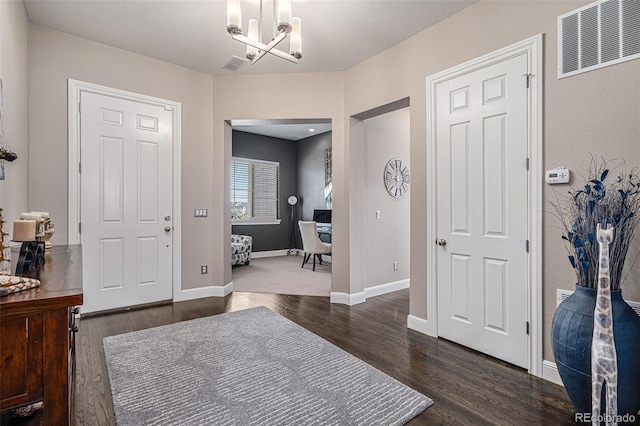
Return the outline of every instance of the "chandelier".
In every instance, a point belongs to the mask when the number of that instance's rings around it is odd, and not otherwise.
[[[272,17],[273,31],[273,38],[266,44],[262,42],[263,1],[260,0],[260,19],[248,19],[248,35],[243,35],[240,0],[227,0],[227,31],[231,34],[232,38],[247,45],[246,58],[254,64],[268,53],[297,64],[302,55],[301,36],[301,19],[297,17],[291,17],[291,0],[273,0],[273,13]],[[290,46],[289,53],[274,48],[283,41],[290,33]]]

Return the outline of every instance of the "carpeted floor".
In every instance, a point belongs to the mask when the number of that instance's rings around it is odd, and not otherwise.
[[[310,425],[402,425],[425,410],[433,401],[289,320],[263,307],[259,307],[104,338],[104,347],[116,418],[118,425]]]
[[[295,255],[252,259],[250,264],[232,267],[232,278],[234,285],[234,291],[317,296],[330,296],[331,288],[331,264],[326,262],[321,265],[316,264],[316,270],[312,272],[312,266],[309,262],[302,269],[302,253],[299,257]]]

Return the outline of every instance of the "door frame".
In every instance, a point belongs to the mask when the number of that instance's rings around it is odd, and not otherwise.
[[[79,168],[80,158],[80,100],[81,92],[87,92],[140,103],[144,103],[165,108],[165,110],[172,111],[173,127],[172,143],[173,171],[172,183],[173,195],[172,207],[173,225],[172,240],[173,248],[172,253],[173,257],[172,264],[173,273],[172,280],[172,292],[174,301],[182,290],[181,281],[181,103],[90,83],[72,79],[68,79],[68,244],[81,244],[79,226],[81,215],[80,192],[80,172]]]
[[[437,101],[435,97],[438,84],[523,54],[527,56],[530,89],[528,93],[528,149],[529,163],[528,186],[528,219],[529,253],[527,277],[528,285],[527,316],[529,324],[528,349],[528,372],[542,378],[542,345],[543,341],[542,310],[542,267],[543,159],[543,35],[539,34],[532,37],[438,73],[427,77],[427,145],[428,185],[427,202],[428,206],[427,241],[427,314],[426,335],[438,337],[437,272],[437,260],[438,252],[434,243],[437,235],[437,194],[436,125]],[[522,84],[526,84],[524,75]]]

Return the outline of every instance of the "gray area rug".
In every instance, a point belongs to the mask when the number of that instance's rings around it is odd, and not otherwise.
[[[403,425],[433,404],[431,400],[316,335],[264,307],[258,307],[105,338],[103,342],[117,425]]]

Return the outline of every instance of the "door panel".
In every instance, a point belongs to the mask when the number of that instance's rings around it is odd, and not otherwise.
[[[100,188],[99,201],[102,213],[101,218],[102,223],[109,222],[113,222],[122,223],[124,216],[123,183],[124,179],[123,172],[123,143],[122,139],[117,138],[101,137],[100,142]]]
[[[469,198],[468,171],[469,156],[468,123],[462,123],[451,126],[450,146],[451,154],[450,167],[451,175],[450,179],[451,189],[451,232],[458,233],[469,233],[469,206],[470,202]]]
[[[436,153],[437,157],[437,238],[447,240],[437,248],[438,335],[523,367],[528,365],[528,339],[526,334],[528,257],[525,246],[528,235],[528,179],[526,161],[528,149],[527,130],[527,91],[523,76],[527,71],[527,60],[525,54],[468,73],[437,85]]]
[[[81,212],[83,255],[83,274],[85,301],[82,312],[91,312],[172,299],[172,260],[173,256],[171,223],[173,197],[172,182],[172,112],[158,106],[89,93],[81,92]]]

